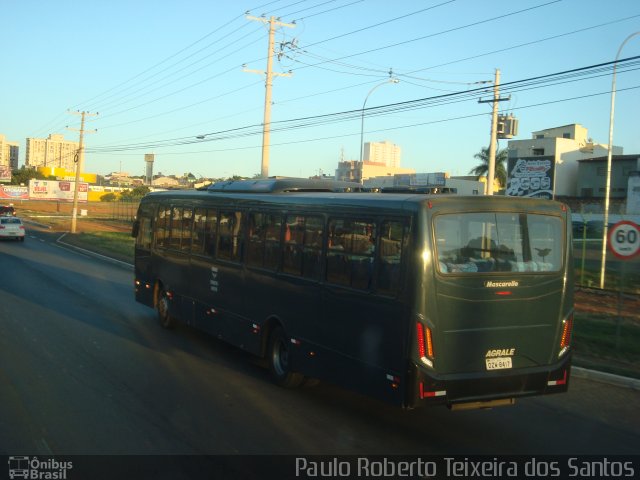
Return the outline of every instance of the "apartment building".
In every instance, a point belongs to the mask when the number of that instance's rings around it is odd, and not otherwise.
[[[76,166],[75,157],[79,148],[79,142],[65,140],[63,134],[51,134],[47,139],[31,138],[26,138],[26,152],[25,165],[32,168],[43,167],[55,167],[75,171]]]
[[[0,181],[11,181],[11,171],[18,169],[18,162],[19,144],[15,142],[7,141],[5,135],[0,134]]]
[[[399,168],[401,161],[401,147],[389,141],[385,141],[381,142],[368,142],[364,144],[363,155],[363,161],[368,163],[382,165],[393,168]]]

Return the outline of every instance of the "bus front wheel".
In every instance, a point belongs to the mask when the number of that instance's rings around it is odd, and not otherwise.
[[[291,371],[290,358],[290,352],[291,344],[282,327],[276,327],[271,334],[269,338],[268,360],[270,372],[277,384],[284,387],[291,388],[299,386],[304,379],[304,375]]]
[[[170,315],[169,310],[169,298],[165,290],[161,290],[158,297],[157,306],[158,318],[161,326],[168,329],[173,327],[175,324],[174,318]]]

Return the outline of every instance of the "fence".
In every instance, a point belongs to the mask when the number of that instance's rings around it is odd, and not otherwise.
[[[580,286],[596,288],[600,286],[600,278],[602,266],[602,247],[604,232],[604,211],[602,199],[560,199],[569,204],[572,210],[573,242],[574,251],[576,284]],[[622,260],[615,256],[608,247],[605,258],[605,289],[628,294],[640,294],[640,255],[633,258]],[[618,198],[611,202],[610,212],[608,216],[608,229],[621,220],[628,220],[640,225],[640,213],[634,214],[626,213],[626,203]]]
[[[108,202],[111,208],[110,217],[113,220],[132,222],[134,222],[137,211],[140,202],[139,201],[122,201]]]

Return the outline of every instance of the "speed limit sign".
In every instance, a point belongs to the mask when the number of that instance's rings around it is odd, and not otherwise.
[[[620,221],[612,226],[608,235],[608,243],[614,255],[622,259],[629,259],[640,253],[640,227],[632,221]]]

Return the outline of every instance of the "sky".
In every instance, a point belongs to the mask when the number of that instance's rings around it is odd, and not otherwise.
[[[510,98],[499,103],[500,113],[515,115],[519,121],[518,139],[529,139],[533,131],[575,123],[585,126],[594,142],[608,143],[612,77],[611,68],[581,70],[566,78],[553,74],[614,61],[625,38],[640,30],[640,2],[633,0],[531,0],[507,1],[447,0],[232,0],[135,0],[3,1],[3,27],[0,31],[4,70],[0,106],[0,134],[20,144],[20,165],[24,164],[27,137],[44,138],[51,134],[64,134],[65,139],[77,141],[80,117],[69,112],[87,111],[85,170],[103,175],[118,171],[144,176],[144,154],[155,153],[154,173],[181,175],[187,172],[204,177],[253,176],[261,171],[262,137],[268,45],[268,24],[248,17],[280,18],[276,32],[272,97],[269,175],[308,177],[320,173],[333,175],[340,160],[359,160],[361,134],[365,142],[389,141],[401,147],[401,166],[421,173],[440,172],[465,176],[478,162],[473,156],[490,142],[491,103],[478,103],[491,97],[496,68],[500,71],[501,96]],[[640,104],[640,72],[632,60],[617,64],[614,145],[623,146],[625,154],[640,154],[640,134],[637,117]],[[620,60],[640,55],[640,35],[630,38],[619,55]],[[536,85],[520,81],[549,74]],[[500,140],[499,148],[507,147],[507,140]]]

